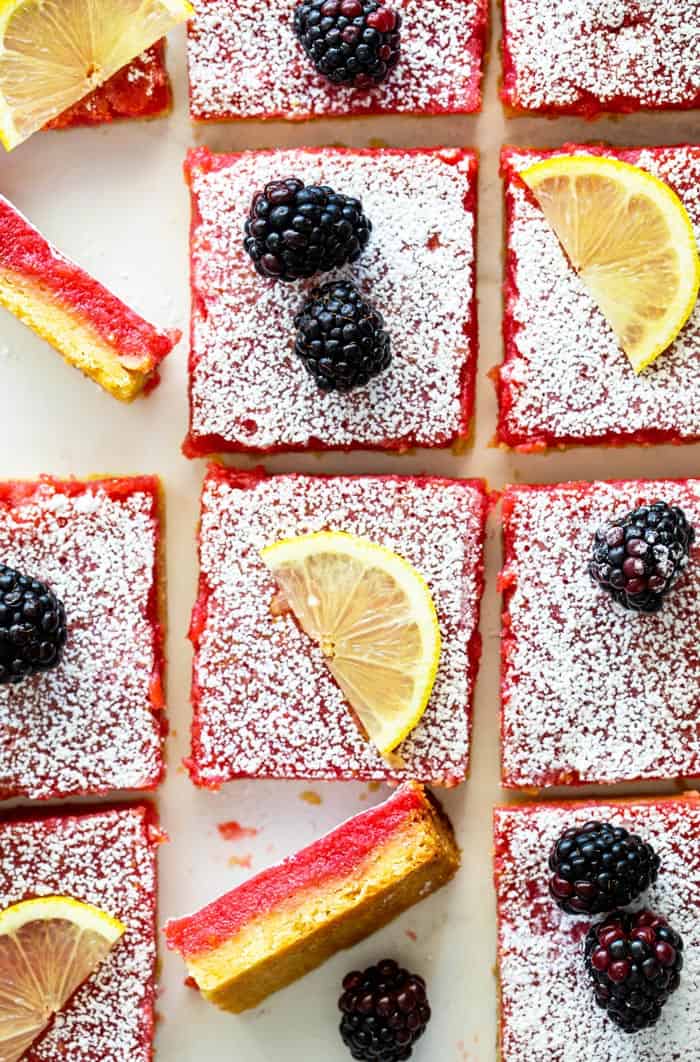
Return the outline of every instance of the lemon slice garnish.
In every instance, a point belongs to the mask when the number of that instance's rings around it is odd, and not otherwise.
[[[80,986],[95,972],[125,931],[125,927],[118,921],[99,909],[64,896],[49,896],[19,903],[0,912],[0,1059],[4,1062],[15,1062],[21,1058],[47,1025],[55,1013],[59,1012]]]
[[[612,328],[619,344],[638,374],[652,364],[676,339],[696,304],[700,283],[700,258],[690,218],[681,200],[669,186],[641,168],[614,159],[586,155],[553,157],[523,170],[520,176],[533,193],[573,267]]]
[[[107,80],[172,29],[174,25],[191,17],[193,10],[187,0],[0,0],[0,140],[9,151]]]
[[[383,756],[391,753],[419,722],[428,703],[437,671],[441,642],[436,610],[425,580],[408,562],[386,548],[343,532],[323,532],[277,542],[263,550],[261,554],[302,629],[319,645],[327,665],[367,735]]]

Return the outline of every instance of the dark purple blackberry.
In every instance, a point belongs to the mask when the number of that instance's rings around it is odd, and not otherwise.
[[[269,182],[263,191],[256,193],[245,226],[245,247],[258,273],[267,278],[289,281],[311,277],[318,273],[324,273],[357,260],[369,241],[372,225],[363,212],[362,204],[359,200],[337,193],[327,186],[305,186],[300,179],[290,178]]]
[[[381,83],[396,65],[400,55],[400,39],[401,15],[381,0],[304,0],[295,8],[294,31],[307,55],[321,74],[334,84],[350,84],[362,88]]]
[[[0,563],[0,684],[15,684],[35,673],[52,669],[59,664],[66,639],[66,619],[63,605],[46,585]]]
[[[344,1044],[349,1048],[354,1059],[376,1062],[402,1062],[412,1057],[412,1047],[423,1034],[431,1016],[424,979],[410,974],[392,960],[384,960],[362,972],[350,972],[343,981],[343,993],[339,1001],[339,1007],[343,1014],[340,1030]]]
[[[560,908],[571,914],[600,914],[627,905],[637,898],[657,880],[660,860],[652,847],[622,827],[616,827],[606,822],[589,822],[582,826],[567,829],[553,846],[549,859],[549,867],[552,873],[549,884],[550,894]]]
[[[656,501],[608,523],[597,531],[589,570],[592,578],[625,608],[650,613],[657,612],[662,607],[664,598],[672,588],[688,564],[691,548],[695,540],[695,532],[683,511],[662,501]]]
[[[683,940],[670,926],[665,919],[648,911],[632,912],[616,911],[588,931],[585,948],[585,962],[594,986],[598,1005],[607,1011],[609,1017],[626,1032],[632,1033],[656,1024],[667,999],[678,988],[683,964]]]
[[[336,281],[324,285],[313,292],[302,310],[294,320],[298,330],[295,351],[321,390],[347,392],[355,388],[365,386],[371,379],[387,369],[391,363],[390,336],[384,329],[384,320],[382,315],[365,302],[357,288],[350,282]]]

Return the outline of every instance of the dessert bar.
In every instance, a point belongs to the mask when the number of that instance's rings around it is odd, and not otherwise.
[[[192,310],[190,376],[191,420],[184,452],[191,457],[227,451],[394,449],[449,446],[468,436],[473,407],[477,349],[474,253],[477,161],[473,152],[456,149],[414,150],[348,150],[328,148],[215,155],[203,148],[190,152],[186,169],[192,195]],[[295,319],[316,279],[287,285],[257,275],[243,245],[244,223],[254,192],[276,178],[293,175],[308,184],[331,185],[336,192],[360,198],[373,227],[370,242],[359,261],[343,270],[342,277],[353,279],[382,315],[391,338],[393,357],[390,369],[351,394],[322,394],[295,354]]]
[[[65,606],[68,636],[61,663],[53,670],[24,679],[19,685],[0,685],[0,797],[56,798],[91,793],[154,788],[162,777],[163,701],[163,634],[161,626],[161,537],[159,483],[154,477],[142,477],[63,482],[48,478],[32,483],[7,482],[0,484],[0,561],[48,585]]]
[[[659,499],[681,508],[692,525],[700,528],[700,480],[661,480],[508,487],[503,500],[504,537],[502,675],[503,783],[509,787],[536,787],[694,777],[700,775],[700,734],[697,723],[700,706],[700,663],[696,644],[700,617],[700,557],[696,541],[687,570],[657,612],[646,614],[624,608],[590,578],[589,567],[595,534],[606,522]]]
[[[179,340],[179,333],[162,331],[151,325],[77,265],[66,258],[43,237],[7,200],[0,196],[0,303],[58,350],[69,364],[74,365],[118,399],[130,401],[143,391],[151,390],[159,383],[158,366]]]
[[[318,779],[414,779],[441,785],[455,785],[464,779],[468,769],[471,704],[480,651],[479,608],[483,585],[482,560],[487,497],[482,483],[426,477],[369,476],[365,477],[266,476],[263,470],[244,472],[211,466],[203,488],[200,534],[200,585],[190,633],[194,645],[192,754],[188,768],[196,784],[212,788],[238,777]],[[421,721],[397,751],[406,766],[390,765],[363,737],[350,715],[342,693],[326,666],[320,647],[304,634],[290,614],[275,615],[276,586],[259,552],[274,541],[321,530],[339,530],[362,536],[401,555],[426,579],[436,607],[442,638],[442,655],[432,695]]]
[[[659,797],[648,800],[616,800],[520,805],[495,809],[495,875],[498,911],[498,972],[500,995],[500,1058],[505,1062],[577,1062],[584,1059],[604,1059],[608,1062],[654,1062],[697,1058],[700,1051],[700,1019],[696,1003],[700,985],[700,865],[697,856],[700,831],[700,798],[693,792],[680,797]],[[662,861],[658,879],[633,907],[646,907],[666,918],[683,937],[685,960],[679,987],[663,1008],[658,1024],[630,1035],[614,1024],[597,1004],[584,963],[584,945],[592,917],[567,914],[560,910],[548,893],[547,859],[551,848],[566,829],[601,820],[625,828],[652,845]]]
[[[224,1010],[239,1012],[259,1005],[265,998],[311,971],[339,950],[355,944],[446,883],[456,874],[460,859],[451,824],[435,800],[416,783],[405,784],[383,804],[352,819],[282,863],[268,869],[191,916],[170,922],[165,929],[169,946],[183,955],[187,968],[203,995]]]
[[[88,980],[22,1058],[35,1062],[151,1062],[153,1055],[156,949],[156,847],[161,839],[154,810],[146,805],[125,805],[115,808],[40,815],[25,808],[0,819],[0,908],[40,896],[61,895],[94,905],[124,922],[127,931],[96,974]]]
[[[595,154],[637,165],[669,185],[679,195],[700,238],[700,147],[687,145],[626,150],[566,144],[558,153],[506,147],[501,158],[506,191],[507,238],[504,335],[506,356],[499,374],[499,443],[528,452],[576,444],[603,444],[687,442],[700,438],[700,302],[674,343],[642,375],[636,375],[600,310],[570,265],[553,230],[518,174],[534,163],[558,154]]]
[[[700,0],[653,0],[619,0],[574,4],[553,3],[549,0],[502,0],[504,25],[503,46],[504,67],[502,97],[507,106],[516,113],[565,114],[592,118],[604,113],[622,114],[643,109],[686,109],[700,106]]]
[[[400,7],[404,29],[400,62],[383,84],[366,88],[332,84],[315,70],[294,34],[294,12],[297,0],[283,0],[271,5],[249,0],[195,0],[195,18],[190,22],[188,46],[191,115],[197,121],[232,119],[302,119],[370,114],[421,114],[468,113],[480,110],[482,70],[487,36],[488,6],[485,0],[402,0]]]

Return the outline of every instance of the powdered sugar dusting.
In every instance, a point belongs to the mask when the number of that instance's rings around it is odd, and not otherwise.
[[[592,802],[576,807],[538,805],[497,809],[495,819],[496,866],[499,918],[499,963],[502,1003],[502,1062],[582,1062],[589,1059],[610,1062],[687,1062],[700,1056],[700,1020],[697,1007],[700,983],[700,801],[663,799],[656,802],[623,804]],[[565,828],[591,820],[607,820],[638,833],[658,851],[662,866],[659,880],[634,907],[648,906],[665,917],[683,937],[686,950],[680,988],[670,998],[656,1027],[630,1036],[615,1026],[596,1005],[583,960],[585,935],[591,922],[561,913],[547,892],[547,859],[550,848]]]
[[[639,377],[615,342],[614,334],[581,281],[568,264],[557,238],[539,208],[533,205],[513,175],[540,160],[563,152],[540,153],[508,149],[504,156],[509,214],[508,239],[510,273],[506,285],[506,309],[509,340],[502,372],[500,439],[510,445],[521,445],[620,440],[659,441],[664,438],[690,440],[700,437],[700,302],[673,346]],[[619,151],[568,146],[563,153],[598,154],[636,164],[669,184],[683,200],[700,242],[700,147],[682,147]]]
[[[354,778],[409,779],[453,785],[465,777],[469,753],[470,708],[478,647],[475,640],[479,612],[485,497],[478,483],[374,477],[329,479],[299,476],[260,478],[214,471],[204,486],[201,535],[202,615],[195,614],[193,627],[204,626],[196,638],[194,772],[197,782],[211,785],[238,776],[314,779]],[[407,769],[392,770],[360,735],[319,650],[288,615],[273,618],[269,609],[276,589],[258,551],[277,539],[333,528],[366,537],[404,556],[427,579],[438,612],[443,640],[441,662],[431,701],[421,723],[399,749]]]
[[[601,109],[622,110],[697,106],[700,101],[700,0],[585,0],[503,0],[505,19],[505,72],[504,97],[513,107],[527,109],[561,110],[589,114]]]
[[[152,683],[159,679],[158,636],[152,617],[158,526],[154,481],[138,480],[139,489],[128,491],[128,481],[120,481],[121,495],[96,482],[78,490],[48,481],[40,484],[21,502],[3,495],[0,504],[0,557],[3,562],[47,583],[65,604],[69,636],[63,660],[58,669],[32,677],[15,687],[0,686],[0,795],[44,798],[155,786],[162,773],[161,730],[151,702]]]
[[[505,785],[530,787],[581,782],[613,783],[625,780],[691,777],[700,774],[700,660],[697,634],[700,621],[700,549],[695,549],[689,567],[657,615],[642,615],[623,609],[591,581],[587,568],[595,531],[611,517],[623,515],[641,503],[660,499],[682,507],[692,524],[700,530],[700,480],[559,485],[539,489],[509,488],[506,498],[505,603],[503,695],[503,772]]]
[[[74,816],[0,823],[0,908],[37,896],[61,894],[95,905],[124,922],[127,932],[91,979],[82,987],[45,1036],[22,1057],[32,1062],[151,1062],[154,980],[156,955],[155,928],[156,869],[146,808],[134,807]]]
[[[188,49],[192,117],[198,119],[286,117],[291,119],[371,113],[470,113],[481,106],[480,86],[486,33],[487,7],[485,0],[396,0],[394,7],[402,12],[405,26],[401,61],[386,82],[367,91],[332,85],[316,71],[293,33],[293,14],[298,0],[282,0],[262,4],[257,0],[195,0],[196,16],[190,24]]]
[[[477,345],[474,300],[474,206],[476,162],[473,153],[450,149],[414,153],[381,151],[347,152],[324,149],[252,153],[229,157],[223,168],[207,169],[216,158],[199,151],[191,156],[191,184],[197,215],[193,235],[193,304],[191,386],[191,444],[196,453],[230,449],[444,446],[468,431]],[[320,283],[282,285],[257,276],[242,245],[243,226],[253,191],[273,179],[293,174],[308,183],[326,183],[343,193],[359,197],[375,228],[369,245],[358,263],[334,275],[353,277],[384,316],[392,338],[393,364],[388,371],[351,395],[322,395],[294,353],[294,318],[304,302],[304,292]]]

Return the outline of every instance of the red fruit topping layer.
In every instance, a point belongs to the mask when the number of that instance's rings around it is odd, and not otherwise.
[[[480,654],[479,608],[483,585],[482,558],[487,499],[482,482],[432,478],[268,476],[261,470],[246,473],[212,466],[204,483],[200,537],[200,585],[190,633],[194,646],[192,758],[188,765],[194,782],[210,788],[237,777],[320,779],[416,779],[446,786],[464,780],[468,765],[472,693]],[[398,750],[407,767],[392,768],[360,734],[319,650],[288,614],[274,617],[270,608],[277,589],[259,554],[261,549],[279,539],[326,529],[342,530],[379,543],[405,557],[427,580],[437,609],[442,637],[442,655],[433,693],[422,720]]]
[[[55,670],[27,679],[17,686],[0,686],[0,798],[22,796],[39,799],[156,787],[162,777],[163,703],[163,634],[159,618],[161,528],[159,485],[154,477],[61,482],[47,477],[36,483],[0,483],[0,559],[8,565],[46,582],[65,604],[69,637],[61,665]]]
[[[499,920],[498,953],[501,1006],[500,1043],[502,1062],[582,1062],[587,1059],[609,1062],[678,1062],[700,1057],[700,1017],[697,1006],[700,984],[700,800],[693,792],[682,797],[514,806],[495,809],[495,875]],[[655,848],[662,861],[658,881],[633,907],[648,907],[662,915],[684,937],[686,960],[679,989],[669,1001],[657,1026],[629,1036],[613,1025],[597,1006],[584,961],[584,941],[592,919],[567,915],[559,910],[548,894],[547,854],[564,829],[591,820],[610,821],[640,835]]]
[[[143,373],[151,373],[170,352],[179,338],[179,333],[161,331],[152,326],[77,265],[66,258],[43,237],[7,200],[0,196],[0,270],[35,284],[38,289],[50,293],[66,313],[91,329],[110,347],[127,368]]]
[[[117,119],[158,117],[168,111],[171,105],[171,89],[165,61],[165,41],[160,41],[144,52],[91,94],[49,123],[48,128],[63,128],[82,125],[93,125],[107,123]]]
[[[402,787],[384,803],[351,819],[301,851],[259,874],[191,916],[169,922],[166,927],[167,944],[187,958],[213,950],[232,937],[246,924],[261,917],[307,890],[321,887],[329,881],[349,876],[375,851],[397,834],[414,813],[424,813],[425,797],[419,788],[408,785]]]
[[[506,359],[500,370],[498,441],[524,451],[576,444],[604,444],[686,442],[700,439],[700,302],[675,342],[639,377],[620,348],[607,321],[568,262],[559,241],[517,174],[536,162],[562,154],[600,155],[641,167],[671,186],[683,201],[700,242],[700,146],[619,150],[568,144],[554,153],[506,147],[501,158],[506,187],[507,237],[504,334]]]
[[[643,615],[620,607],[589,577],[588,568],[595,531],[609,520],[658,499],[682,507],[692,525],[700,529],[700,479],[585,483],[507,488],[503,504],[504,526],[502,720],[503,783],[512,788],[696,777],[700,774],[700,658],[697,633],[700,626],[700,547],[695,546],[687,569],[656,615]]]
[[[590,0],[584,4],[554,3],[550,0],[502,0],[504,23],[503,55],[504,69],[502,99],[515,110],[551,114],[576,114],[592,119],[603,112],[624,113],[647,109],[687,109],[700,105],[700,0],[609,0]]]
[[[475,292],[475,223],[477,162],[474,153],[457,149],[417,150],[342,150],[325,148],[217,156],[202,148],[189,153],[186,169],[192,192],[193,215],[191,241],[193,306],[190,369],[191,423],[185,453],[191,457],[219,452],[365,448],[403,450],[413,446],[447,446],[468,434],[472,414],[478,343]],[[292,174],[309,184],[327,184],[342,193],[360,198],[374,227],[370,243],[357,264],[323,276],[323,283],[336,276],[354,279],[384,317],[392,339],[392,369],[350,395],[322,394],[294,353],[295,319],[308,293],[321,279],[289,285],[263,280],[255,272],[243,245],[243,228],[253,192],[275,178]]]
[[[148,805],[125,806],[67,815],[39,816],[24,809],[0,820],[0,910],[28,898],[47,895],[64,895],[95,905],[123,921],[127,931],[95,975],[82,986],[40,1039],[22,1057],[30,1062],[151,1062],[153,1047],[156,947],[156,847],[159,842],[156,814]]]
[[[255,0],[195,0],[196,17],[190,22],[188,49],[191,115],[196,120],[239,118],[282,118],[297,120],[327,116],[394,113],[416,114],[471,113],[481,108],[481,83],[488,22],[488,0],[403,0],[395,5],[403,14],[402,51],[400,62],[383,84],[367,89],[332,85],[316,71],[294,34],[294,11],[298,0],[281,0],[272,6]]]

